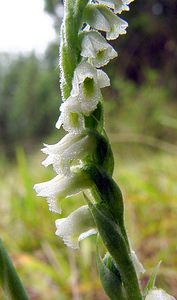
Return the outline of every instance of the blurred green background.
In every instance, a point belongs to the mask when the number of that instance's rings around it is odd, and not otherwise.
[[[111,43],[119,53],[118,57],[105,68],[111,79],[112,86],[104,90],[106,128],[111,141],[115,157],[115,170],[114,175],[124,193],[126,212],[126,222],[133,247],[147,270],[142,279],[144,286],[155,265],[162,259],[157,284],[177,297],[177,193],[177,117],[177,83],[176,79],[177,65],[177,0],[137,0],[132,3],[130,12],[121,15],[129,22],[128,34]],[[47,180],[55,176],[52,168],[44,169],[39,163],[45,158],[39,151],[43,142],[56,143],[63,133],[55,129],[55,123],[58,117],[60,98],[59,94],[58,41],[49,44],[43,58],[34,54],[14,56],[7,53],[0,53],[0,159],[1,169],[0,191],[1,203],[0,234],[27,289],[30,299],[35,300],[102,300],[106,299],[99,282],[95,259],[95,236],[83,241],[79,251],[68,250],[55,235],[54,221],[58,216],[49,212],[45,200],[37,198],[32,188],[35,183]],[[45,0],[45,9],[53,19],[58,32],[59,0]],[[66,216],[81,203],[85,202],[81,196],[62,201],[62,216]]]

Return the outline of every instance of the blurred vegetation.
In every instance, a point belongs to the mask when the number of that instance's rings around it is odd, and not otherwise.
[[[118,59],[113,61],[105,69],[111,78],[112,86],[104,90],[105,102],[106,126],[115,152],[115,176],[124,192],[126,204],[126,220],[133,245],[148,271],[143,278],[144,285],[153,267],[161,260],[163,260],[157,284],[177,297],[177,261],[176,257],[177,200],[176,175],[177,165],[177,122],[176,115],[177,107],[176,98],[177,86],[176,82],[177,58],[177,9],[176,0],[137,0],[131,4],[131,11],[122,15],[129,23],[128,34],[112,43],[119,53]],[[0,54],[0,166],[1,212],[0,233],[26,286],[31,300],[102,300],[106,299],[100,286],[95,264],[95,237],[82,242],[80,251],[69,251],[54,234],[55,230],[54,221],[58,216],[49,212],[44,199],[37,199],[32,189],[34,183],[44,181],[53,177],[53,171],[42,168],[39,162],[43,159],[38,150],[43,142],[55,143],[61,133],[55,130],[54,124],[58,117],[59,107],[61,101],[59,91],[58,42],[54,42],[47,49],[44,57],[38,57],[33,53],[25,56],[13,57],[8,54]],[[46,11],[58,21],[62,1],[45,0]],[[82,196],[65,200],[62,204],[64,217],[77,207],[79,201],[83,202]]]
[[[53,128],[52,120],[57,120],[59,103],[58,80],[58,71],[52,56],[53,45],[51,45],[46,54],[45,59],[39,59],[33,54],[27,57],[19,57],[12,61],[8,69],[2,74],[0,89],[0,128],[1,144],[10,154],[14,152],[13,147],[19,143],[21,143],[29,145],[32,139],[37,139],[49,134]]]

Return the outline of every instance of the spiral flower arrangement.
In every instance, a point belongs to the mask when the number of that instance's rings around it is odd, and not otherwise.
[[[124,207],[122,193],[112,177],[114,166],[113,156],[109,141],[104,129],[103,100],[101,89],[110,85],[110,80],[107,74],[101,69],[117,56],[117,52],[106,40],[113,40],[126,33],[127,22],[118,16],[123,11],[128,11],[131,0],[64,0],[64,17],[61,29],[60,58],[60,83],[63,102],[60,107],[60,115],[56,124],[57,128],[63,127],[67,133],[56,145],[46,145],[42,150],[48,157],[42,162],[45,167],[52,165],[57,175],[49,181],[37,184],[34,187],[38,196],[46,197],[50,210],[57,213],[61,213],[61,205],[59,200],[83,192],[87,204],[80,207],[65,218],[56,219],[56,235],[63,239],[64,243],[68,246],[77,249],[81,240],[93,234],[98,234],[97,264],[101,281],[107,295],[111,300],[174,300],[174,298],[163,291],[155,287],[155,277],[151,277],[147,287],[143,292],[140,286],[140,275],[145,271],[131,247],[124,224]],[[99,250],[99,241],[102,241],[107,250],[105,256],[101,257]]]

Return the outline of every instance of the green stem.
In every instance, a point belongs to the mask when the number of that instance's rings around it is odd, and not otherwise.
[[[1,240],[0,241],[0,282],[5,293],[5,296],[7,296],[7,299],[20,300],[28,300],[28,297],[20,279],[13,265],[11,260],[8,255],[5,249]]]

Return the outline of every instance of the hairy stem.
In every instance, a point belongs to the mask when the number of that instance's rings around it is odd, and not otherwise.
[[[65,0],[65,13],[64,20],[62,26],[61,32],[60,61],[60,71],[61,89],[62,95],[65,101],[69,97],[72,87],[72,80],[74,71],[80,59],[79,41],[78,34],[81,22],[84,9],[88,2],[88,0],[82,0],[84,1],[79,0],[75,1],[71,0]]]

